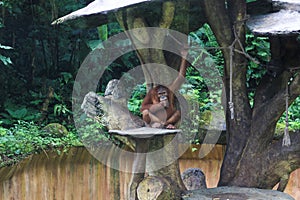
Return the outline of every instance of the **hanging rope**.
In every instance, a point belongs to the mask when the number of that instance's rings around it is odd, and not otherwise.
[[[285,127],[283,140],[282,142],[282,146],[290,146],[291,144],[291,142],[288,127],[289,129],[288,116],[289,100],[289,87],[288,82],[287,80],[286,91],[286,95],[285,93],[286,99],[285,97],[286,110]]]
[[[235,44],[235,40],[232,45],[229,47],[230,51],[230,94],[229,101],[228,103],[231,117],[229,118],[234,119],[234,111],[233,94],[233,45]]]

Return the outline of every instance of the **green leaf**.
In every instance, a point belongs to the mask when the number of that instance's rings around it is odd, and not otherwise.
[[[259,55],[262,57],[265,57],[269,55],[265,52],[259,51],[258,54]]]
[[[13,120],[7,119],[1,119],[1,122],[4,124],[9,125],[11,125],[15,122]]]
[[[12,47],[3,45],[0,44],[0,48],[3,49],[9,50],[10,49],[14,49]]]
[[[8,109],[5,109],[9,114],[12,118],[17,119],[22,119],[26,116],[27,112],[28,112],[26,108],[24,108],[17,110],[13,111],[13,110],[6,108]]]
[[[29,102],[33,105],[38,105],[42,103],[44,101],[40,99],[36,99],[38,100],[31,101]]]
[[[11,116],[9,114],[5,113],[0,113],[0,115],[4,117],[5,118],[10,118]]]
[[[3,64],[7,66],[7,65],[12,64],[12,62],[10,58],[8,57],[6,57],[0,54],[0,60],[1,60]]]
[[[99,27],[98,28],[98,32],[99,38],[103,41],[107,40],[108,38],[108,28],[107,24],[105,24]]]
[[[67,72],[62,72],[60,73],[63,78],[63,79],[66,84],[71,80],[73,79],[73,77],[71,73]]]
[[[54,106],[54,114],[55,116],[59,116],[61,113],[61,109],[62,109],[61,105],[57,104]]]
[[[251,45],[250,46],[246,46],[245,51],[246,49],[246,52],[250,51],[255,49],[255,46]]]
[[[194,152],[198,150],[198,148],[192,148],[192,152]]]
[[[99,49],[103,49],[104,48],[103,44],[101,40],[89,40],[91,41],[87,41],[86,43],[88,47],[92,50]]]
[[[54,93],[54,98],[59,101],[62,101],[62,97],[55,92]]]
[[[28,115],[24,117],[23,120],[30,121],[35,119],[37,117],[33,115]]]

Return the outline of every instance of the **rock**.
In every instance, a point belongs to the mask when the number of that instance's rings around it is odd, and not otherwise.
[[[51,135],[55,137],[59,137],[66,136],[68,134],[68,130],[62,125],[58,123],[51,123],[47,125],[43,128],[43,130],[44,132]]]
[[[197,168],[189,168],[183,172],[181,176],[184,184],[187,189],[188,190],[205,189],[207,188],[205,176],[201,169]]]
[[[203,189],[191,191],[181,198],[184,200],[200,200],[198,199],[205,200],[228,200],[226,199],[235,200],[294,200],[292,197],[285,193],[273,190],[269,190],[252,188],[230,187],[219,187],[217,188]]]
[[[117,90],[116,91],[117,85],[118,85],[120,81],[117,79],[113,79],[109,81],[106,87],[105,91],[104,96],[107,96],[114,95],[114,94]]]

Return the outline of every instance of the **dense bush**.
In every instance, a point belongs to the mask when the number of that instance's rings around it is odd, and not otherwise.
[[[62,151],[67,151],[69,147],[82,145],[79,140],[76,132],[70,131],[67,134],[63,135],[58,134],[54,131],[49,131],[38,126],[31,122],[19,121],[12,126],[14,127],[8,128],[0,127],[0,166],[11,164],[17,162],[21,159],[30,154],[36,153],[47,150],[51,149],[55,149],[59,154],[61,150]]]

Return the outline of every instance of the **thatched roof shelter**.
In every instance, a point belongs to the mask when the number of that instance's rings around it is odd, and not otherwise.
[[[249,28],[254,34],[261,35],[283,35],[300,34],[300,0],[273,0],[272,3],[274,12],[266,14],[254,16],[251,16],[247,23]]]
[[[74,22],[76,27],[77,26],[83,28],[91,26],[96,26],[107,23],[107,16],[109,12],[114,12],[122,8],[126,8],[130,6],[133,6],[138,4],[147,2],[152,0],[125,0],[127,1],[121,0],[95,0],[89,4],[85,7],[73,12],[58,19],[53,22],[52,21],[52,25],[64,23],[64,22],[78,20]]]
[[[59,18],[52,22],[52,25],[56,25],[60,24],[65,23],[69,24],[77,28],[88,28],[95,27],[111,22],[117,21],[115,14],[119,12],[119,11],[123,11],[129,8],[139,12],[134,14],[142,14],[146,17],[148,16],[155,17],[161,14],[161,5],[167,0],[95,0],[89,4],[85,7]],[[189,7],[187,11],[185,8],[181,8],[184,12],[188,11],[189,15],[189,22],[190,30],[192,31],[197,29],[204,23],[206,19],[203,5],[203,1],[195,0],[189,0]],[[175,13],[175,15],[182,15],[182,13]],[[183,12],[181,10],[177,12]]]
[[[256,1],[248,4],[248,11],[251,15],[247,23],[247,25],[254,34],[261,35],[282,35],[299,34],[300,30],[300,0],[262,0],[260,1]],[[154,7],[159,3],[163,2],[163,0],[122,0],[96,0],[83,8],[73,12],[58,19],[53,22],[52,25],[68,22],[75,26],[80,28],[95,27],[109,22],[110,15],[117,11],[131,7],[139,7],[140,9],[144,9],[150,5]],[[199,13],[201,10],[201,3],[195,3],[194,0],[190,0],[191,7],[190,8],[191,15],[195,15],[204,22],[203,16],[199,17]]]

